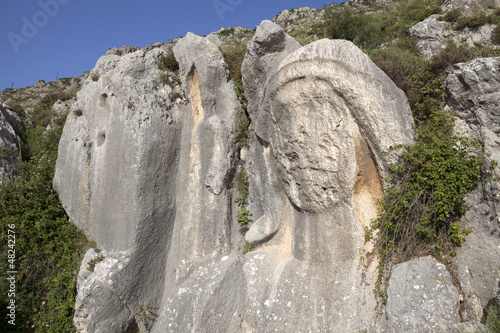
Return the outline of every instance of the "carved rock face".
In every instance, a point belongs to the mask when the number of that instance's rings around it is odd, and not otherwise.
[[[245,166],[250,184],[250,210],[254,221],[245,239],[257,245],[257,250],[242,256],[243,239],[236,220],[238,208],[233,199],[238,195],[231,187],[236,170],[235,129],[243,112],[227,74],[226,65],[217,46],[205,38],[189,34],[172,49],[179,64],[184,98],[182,103],[165,100],[172,89],[153,86],[152,80],[158,72],[155,62],[162,50],[136,51],[123,56],[107,55],[98,62],[99,81],[88,79],[65,126],[54,184],[72,221],[96,239],[104,257],[91,273],[81,274],[75,319],[80,331],[117,332],[132,330],[137,309],[147,303],[157,316],[154,321],[144,323],[151,332],[212,331],[216,332],[319,331],[357,332],[372,327],[375,319],[373,289],[377,271],[372,264],[366,273],[358,269],[359,254],[364,248],[363,228],[376,214],[375,203],[381,196],[387,165],[397,159],[398,151],[383,155],[392,146],[411,143],[413,139],[413,121],[406,97],[365,54],[350,42],[322,40],[301,48],[277,26],[268,21],[262,23],[249,45],[242,71],[249,108],[256,134],[247,147]]]

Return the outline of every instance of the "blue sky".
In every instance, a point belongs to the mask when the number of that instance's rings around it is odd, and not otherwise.
[[[181,1],[159,0],[31,0],[0,0],[2,10],[0,14],[0,91],[12,87],[17,88],[34,85],[40,78],[48,82],[58,78],[78,76],[93,68],[98,58],[110,48],[127,45],[143,47],[156,42],[164,42],[184,35],[189,31],[202,35],[218,30],[222,27],[242,26],[251,29],[265,19],[271,19],[282,10],[305,6],[313,8],[320,8],[332,1],[324,0],[188,0]]]

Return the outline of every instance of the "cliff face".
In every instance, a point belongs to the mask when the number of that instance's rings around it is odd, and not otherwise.
[[[162,74],[172,77],[177,74],[158,70],[158,59],[172,49],[170,45],[143,50],[131,49],[124,54],[111,52],[100,58],[73,105],[60,142],[54,186],[69,217],[102,251],[88,250],[80,270],[74,322],[79,332],[235,332],[360,332],[442,331],[464,318],[479,320],[498,277],[498,256],[490,257],[483,268],[472,253],[498,246],[495,201],[481,202],[480,193],[471,194],[470,202],[478,207],[467,219],[476,238],[459,253],[455,262],[468,307],[460,314],[460,296],[444,266],[427,257],[396,266],[389,282],[388,305],[382,316],[373,309],[378,305],[373,291],[377,278],[377,257],[361,264],[362,255],[373,248],[364,242],[364,229],[377,214],[377,201],[382,198],[390,166],[402,155],[396,147],[414,142],[414,121],[405,94],[355,45],[345,40],[320,40],[302,47],[273,22],[263,21],[248,45],[242,68],[242,78],[254,134],[244,147],[238,146],[238,127],[245,116],[223,57],[212,37],[205,38],[189,33],[172,47],[180,67],[179,78],[163,86],[158,79]],[[496,155],[496,74],[488,79],[486,66],[496,73],[496,59],[475,64],[467,64],[446,82],[463,128],[487,137],[485,148]],[[249,203],[245,205],[252,214],[248,232],[242,237],[239,227],[236,182],[243,169],[248,177]],[[465,277],[475,264],[482,277],[478,279]],[[487,226],[481,217],[488,208],[491,215]],[[242,255],[243,247],[253,246],[255,250]],[[473,84],[478,76],[488,84]],[[475,98],[484,94],[487,101]]]
[[[249,206],[253,221],[246,239],[258,248],[243,256],[240,249],[243,243],[236,220],[235,192],[232,185],[239,153],[234,130],[243,113],[228,75],[223,57],[216,45],[204,38],[189,34],[178,42],[173,50],[180,65],[181,87],[156,86],[152,81],[158,73],[155,63],[164,50],[136,51],[122,56],[108,55],[101,58],[92,72],[100,73],[98,79],[87,78],[67,121],[60,144],[54,185],[71,220],[97,243],[102,253],[89,252],[82,266],[75,319],[76,327],[83,332],[119,332],[131,330],[143,305],[156,314],[153,321],[146,315],[141,327],[155,332],[202,331],[266,331],[286,328],[298,331],[359,331],[373,326],[375,301],[372,291],[375,277],[373,264],[366,273],[358,268],[358,257],[365,247],[363,229],[376,214],[375,203],[382,195],[388,163],[396,161],[397,153],[383,154],[391,147],[413,141],[413,121],[405,95],[351,42],[322,40],[302,48],[276,25],[268,21],[262,23],[249,45],[243,69],[244,85],[249,97],[249,112],[255,124],[255,136],[242,152],[249,179],[251,200]],[[172,101],[166,96],[177,91],[187,96]],[[85,272],[92,257],[97,263],[92,271]]]

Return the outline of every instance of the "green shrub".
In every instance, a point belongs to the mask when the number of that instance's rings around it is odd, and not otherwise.
[[[370,13],[364,13],[347,6],[337,7],[331,7],[326,10],[325,16],[327,23],[326,33],[327,37],[335,39],[337,38],[350,40],[360,47],[365,48],[373,48],[393,39],[407,36],[408,29],[416,23],[422,21],[430,15],[435,14],[440,12],[440,5],[444,2],[441,0],[404,0],[387,4],[378,11]]]
[[[0,149],[0,159],[11,159],[15,157],[16,155],[16,151],[13,149],[9,147],[5,146],[1,146]]]
[[[240,149],[244,147],[247,143],[251,136],[250,127],[249,129],[250,123],[250,121],[246,118],[241,118],[238,123],[235,135],[236,143],[237,145]]]
[[[249,242],[245,241],[243,248],[242,253],[245,254],[247,253],[255,250],[255,247],[251,244]]]
[[[493,300],[495,301],[490,301],[490,302],[487,307],[488,308],[484,310],[484,315],[481,321],[482,323],[486,325],[486,332],[488,332],[495,333],[500,332],[500,302],[497,300]]]
[[[483,10],[475,10],[471,16],[464,16],[459,18],[456,23],[454,28],[457,30],[461,30],[467,28],[477,28],[482,26],[486,24],[487,23],[491,23],[489,18],[485,13]]]
[[[500,24],[497,24],[492,32],[491,41],[496,44],[500,44]]]
[[[416,257],[429,254],[441,257],[463,242],[470,231],[461,227],[458,218],[463,215],[468,208],[464,201],[465,195],[479,183],[482,174],[486,174],[489,170],[483,163],[483,156],[479,139],[470,139],[453,135],[453,115],[437,110],[419,128],[417,142],[410,146],[404,147],[405,151],[401,162],[391,168],[393,185],[387,189],[384,199],[380,203],[379,216],[366,231],[367,240],[373,240],[375,230],[379,230],[376,237],[376,245],[385,263],[404,261]],[[497,165],[493,162],[490,167]]]
[[[92,71],[90,74],[91,79],[95,82],[97,82],[99,80],[100,76],[99,72],[97,71]]]
[[[399,43],[389,47],[368,52],[371,58],[377,66],[381,68],[393,81],[398,87],[404,91],[408,98],[409,102],[412,107],[423,98],[419,90],[415,85],[416,82],[414,78],[417,73],[423,71],[427,71],[428,67],[428,62],[421,56],[417,53],[415,46],[415,39],[406,38],[402,38]],[[429,77],[432,75],[429,72]]]
[[[166,54],[161,56],[160,57],[157,64],[159,70],[169,70],[173,72],[178,72],[179,68],[179,64],[176,59],[174,54],[172,50]]]
[[[60,81],[64,84],[62,85],[69,85],[71,82],[72,78],[60,78],[59,81]]]
[[[471,47],[464,43],[458,45],[451,40],[449,40],[445,49],[438,55],[432,58],[430,71],[438,75],[442,75],[455,64],[472,60],[479,57],[493,57],[500,56],[500,48],[483,47],[481,46]]]
[[[238,41],[232,41],[220,47],[220,49],[228,66],[230,77],[235,83],[239,83],[241,86],[242,78],[241,71],[241,67],[244,57],[246,53],[246,44],[242,42]]]
[[[173,81],[170,79],[168,74],[163,72],[162,72],[157,75],[157,76],[152,82],[156,85],[167,85],[171,86],[173,85]]]
[[[219,32],[217,33],[221,36],[229,37],[229,36],[234,34],[235,30],[234,26],[233,28],[232,26],[231,28],[229,28],[222,30]]]
[[[5,272],[13,269],[7,269],[8,225],[15,225],[16,241],[15,245],[16,257],[14,264],[17,272],[16,287],[16,332],[75,332],[72,322],[76,290],[76,273],[83,254],[82,246],[86,243],[84,238],[69,221],[52,187],[52,183],[59,139],[61,134],[65,115],[61,116],[53,121],[53,129],[46,130],[41,126],[27,128],[25,145],[29,151],[29,157],[18,165],[19,176],[5,182],[0,187],[0,229],[1,233],[0,270],[2,277],[0,281],[0,305],[2,318],[6,318],[7,288]]]
[[[446,14],[440,17],[440,20],[448,22],[456,22],[461,15],[461,11],[458,9],[456,8],[446,12]]]

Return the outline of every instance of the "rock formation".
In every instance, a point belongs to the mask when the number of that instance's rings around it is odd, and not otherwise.
[[[425,58],[430,59],[434,56],[439,54],[446,47],[449,40],[453,41],[456,45],[465,42],[470,46],[479,45],[491,45],[491,37],[495,26],[492,24],[486,24],[476,28],[465,28],[462,30],[454,30],[451,23],[441,20],[442,15],[435,14],[416,24],[410,30],[410,35],[417,39],[416,46],[418,50]]]
[[[386,308],[388,323],[386,332],[443,332],[449,327],[460,322],[459,309],[459,293],[453,284],[451,275],[443,264],[430,257],[417,259],[396,265],[392,271],[387,293],[387,304]]]
[[[374,261],[365,272],[358,264],[359,255],[365,250],[363,229],[376,214],[376,201],[381,198],[388,164],[396,161],[398,150],[387,153],[391,146],[411,143],[413,139],[413,121],[406,97],[368,57],[351,42],[322,40],[301,48],[275,24],[265,20],[250,42],[242,73],[256,135],[242,153],[250,184],[250,209],[254,221],[245,239],[257,246],[255,251],[241,255],[242,239],[237,222],[233,179],[237,170],[238,154],[234,130],[243,113],[228,75],[227,66],[217,46],[208,39],[190,34],[178,41],[173,50],[180,65],[180,87],[159,86],[151,81],[160,74],[156,64],[164,49],[133,50],[121,56],[114,51],[98,60],[93,72],[100,75],[87,78],[67,121],[60,144],[54,185],[71,220],[96,243],[101,252],[89,251],[82,265],[79,279],[75,323],[80,332],[129,332],[137,327],[153,332],[206,331],[220,332],[305,331],[334,331],[355,332],[375,326],[373,285],[376,275]],[[172,101],[167,97],[175,92],[186,96]]]
[[[14,175],[14,170],[13,165],[19,161],[19,146],[21,142],[16,133],[15,128],[21,124],[21,120],[17,114],[12,111],[6,106],[0,104],[0,186],[3,179]]]
[[[463,218],[466,225],[472,230],[462,248],[457,251],[457,256],[454,261],[457,269],[457,275],[464,293],[465,300],[463,318],[470,320],[480,320],[483,315],[483,309],[490,299],[494,298],[500,290],[500,236],[499,201],[493,194],[498,192],[498,183],[491,180],[485,180],[475,190],[468,194],[467,201],[471,207]],[[469,62],[455,65],[454,74],[449,74],[445,82],[449,98],[448,104],[456,113],[455,127],[457,132],[463,135],[482,138],[484,152],[493,160],[500,161],[500,116],[498,111],[500,107],[500,58],[480,58]],[[498,167],[494,170],[493,176],[499,177],[500,171]]]

